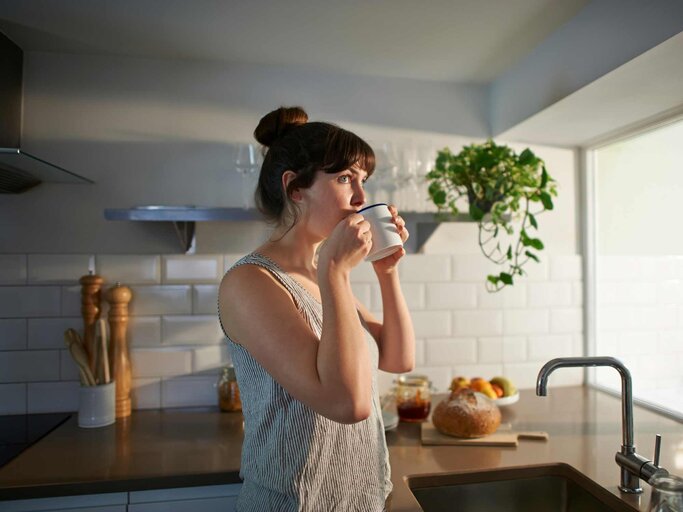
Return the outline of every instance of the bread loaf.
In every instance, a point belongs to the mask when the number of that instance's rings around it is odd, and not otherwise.
[[[499,426],[501,421],[501,414],[499,408],[492,401],[482,394],[468,389],[461,389],[452,393],[450,397],[440,402],[432,413],[432,421],[436,429],[442,433],[456,437],[475,438],[493,434]]]

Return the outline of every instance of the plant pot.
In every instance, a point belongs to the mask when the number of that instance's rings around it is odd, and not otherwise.
[[[467,195],[469,204],[475,206],[485,214],[489,213],[493,205],[504,198],[503,194],[499,195],[492,200],[486,200],[477,198],[472,190],[468,188],[467,191]]]

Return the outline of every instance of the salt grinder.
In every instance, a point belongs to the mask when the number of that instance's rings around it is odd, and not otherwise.
[[[82,276],[79,281],[81,285],[81,311],[84,323],[83,334],[84,343],[88,358],[88,364],[92,372],[95,373],[95,356],[97,352],[95,344],[95,325],[100,316],[101,310],[101,290],[104,279],[91,271],[90,274]]]
[[[131,369],[127,338],[128,312],[128,304],[133,296],[131,290],[126,286],[117,283],[106,291],[105,297],[109,305],[108,317],[110,332],[112,376],[115,381],[116,393],[116,418],[124,418],[131,415]]]

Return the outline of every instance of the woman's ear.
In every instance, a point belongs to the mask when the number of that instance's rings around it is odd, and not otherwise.
[[[282,178],[282,182],[283,190],[286,195],[289,184],[297,177],[296,173],[290,170],[288,170],[283,173]],[[300,190],[295,188],[296,189],[292,190],[289,197],[294,201],[297,202],[301,201],[302,197]]]

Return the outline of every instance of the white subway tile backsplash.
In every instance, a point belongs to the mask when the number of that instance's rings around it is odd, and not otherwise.
[[[440,393],[446,392],[449,388],[452,377],[451,367],[446,366],[416,366],[414,370],[409,373],[417,375],[424,375],[428,377],[431,382],[433,387]]]
[[[218,405],[217,391],[215,385],[217,380],[213,377],[180,377],[169,379],[163,379],[162,384],[162,407],[210,406]]]
[[[77,285],[73,286],[61,286],[61,315],[74,317],[81,314],[81,285]],[[103,312],[106,308],[106,302],[102,298],[101,306]]]
[[[657,304],[679,304],[683,303],[683,283],[678,279],[666,279],[657,283]]]
[[[431,366],[440,365],[472,364],[477,362],[477,347],[475,338],[451,338],[449,339],[429,339],[425,341],[426,355],[426,364]]]
[[[532,282],[545,281],[549,279],[549,273],[550,273],[548,260],[542,257],[539,262],[530,261],[523,267],[526,274],[523,278],[516,277],[520,281]]]
[[[162,342],[161,331],[161,318],[157,316],[142,317],[138,316],[129,316],[128,335],[128,340],[131,347],[156,347],[160,346]]]
[[[179,348],[173,349],[166,348],[162,349],[148,349],[131,349],[130,353],[132,372],[133,378],[158,377],[162,377],[191,374],[192,369],[192,351],[189,349],[183,349]]]
[[[74,361],[73,358],[68,350],[64,349],[59,351],[59,379],[62,381],[80,381],[80,375],[78,367]]]
[[[139,286],[131,287],[133,297],[129,305],[129,314],[139,316],[181,314],[190,314],[192,310],[192,287],[189,285],[167,285],[165,286]]]
[[[427,308],[434,309],[467,309],[474,308],[476,304],[476,286],[473,284],[466,284],[460,283],[449,282],[445,283],[426,283],[426,295],[427,299],[426,304]]]
[[[21,287],[11,286],[0,287],[0,318],[21,318],[59,316],[61,307],[61,299],[60,288],[55,286],[25,286]]]
[[[0,285],[23,285],[27,283],[27,256],[23,254],[0,254]]]
[[[223,278],[223,263],[224,257],[221,255],[166,255],[162,257],[162,283],[217,283]]]
[[[12,351],[0,352],[0,383],[33,382],[40,381],[59,380],[59,351],[55,350],[46,350],[44,351]]]
[[[630,282],[626,283],[618,282],[602,282],[597,288],[597,300],[598,304],[613,305],[618,305],[622,304],[627,305],[654,304],[657,300],[657,287],[654,283],[644,282]]]
[[[497,292],[489,292],[486,288],[484,283],[477,284],[477,309],[518,309],[527,307],[527,284],[518,282],[512,286],[508,286]]]
[[[0,350],[22,350],[27,348],[27,320],[22,318],[18,319],[0,319]]]
[[[415,366],[424,366],[426,357],[425,340],[423,339],[415,339]]]
[[[117,282],[128,286],[132,285],[147,284],[156,284],[160,283],[160,256],[152,255],[98,255],[96,258],[96,266],[97,274],[103,277],[109,286]]]
[[[500,311],[453,311],[453,334],[457,336],[487,336],[503,334],[503,313]]]
[[[453,280],[459,282],[469,282],[482,283],[486,281],[487,275],[500,273],[501,268],[489,260],[482,254],[451,255],[453,268]]]
[[[399,265],[399,274],[402,282],[439,282],[451,280],[451,260],[449,255],[428,255],[410,254],[403,257]]]
[[[38,382],[38,383],[28,383],[28,413],[65,412],[78,411],[79,391],[80,386],[79,382]]]
[[[574,355],[574,340],[572,335],[546,335],[544,336],[530,336],[528,339],[528,357],[529,361],[544,361],[559,357],[570,357]]]
[[[193,350],[193,356],[192,369],[193,373],[204,372],[210,371],[217,374],[221,368],[229,364],[230,363],[230,359],[227,342],[214,346],[200,347]]]
[[[192,293],[193,299],[193,314],[217,314],[218,285],[194,285]]]
[[[14,384],[0,384],[0,415],[26,414],[27,410],[27,384],[23,383],[16,383]]]
[[[627,276],[631,281],[643,279],[643,267],[642,258],[635,256],[598,256],[596,263],[597,271],[596,271],[599,281],[623,281]]]
[[[28,320],[28,349],[60,349],[65,347],[64,338],[64,333],[67,329],[72,328],[82,334],[83,330],[83,322],[82,317],[67,317],[63,318],[37,318]]]
[[[582,306],[584,302],[584,290],[582,282],[573,282],[572,285],[572,306]]]
[[[579,308],[568,308],[564,309],[555,309],[551,310],[550,329],[552,333],[571,333],[581,331],[583,328],[583,310]]]
[[[372,266],[371,262],[362,262],[352,269],[350,279],[352,283],[377,283],[377,277]]]
[[[492,378],[503,374],[503,364],[490,364],[478,363],[476,364],[465,364],[455,365],[452,370],[453,377],[460,376],[468,378],[480,377],[488,380]]]
[[[214,345],[222,343],[225,337],[220,326],[217,315],[196,315],[192,316],[166,316],[162,317],[162,345],[194,344],[195,345]]]
[[[451,335],[451,313],[447,311],[416,311],[411,314],[416,337],[445,337]]]
[[[515,362],[523,362],[527,360],[527,342],[525,338],[520,336],[504,336],[500,337],[483,337],[478,339],[478,362],[488,364],[492,363]]]
[[[661,354],[668,354],[683,353],[683,331],[679,330],[674,330],[670,331],[663,331],[659,332],[659,343],[657,352]]]
[[[368,283],[364,283],[352,282],[351,285],[353,294],[365,307],[369,308],[373,307],[372,304],[372,285]],[[381,308],[381,299],[378,305]]]
[[[543,334],[549,332],[550,320],[549,310],[536,309],[534,310],[507,310],[503,312],[503,327],[505,335],[526,334]]]
[[[527,287],[528,291],[528,306],[531,308],[539,307],[570,306],[572,303],[572,283],[566,282],[543,282],[541,283],[529,283]]]
[[[657,332],[624,332],[619,334],[619,354],[636,355],[644,355],[651,353],[657,342]]]
[[[157,409],[161,407],[161,378],[149,378],[145,379],[132,379],[131,391],[132,409]]]
[[[81,277],[88,274],[90,255],[86,254],[63,255],[49,254],[30,254],[28,257],[28,283],[36,285],[46,284],[77,283]]]
[[[582,257],[579,255],[552,255],[549,259],[550,270],[549,275],[549,279],[552,281],[580,281],[582,278]]]

